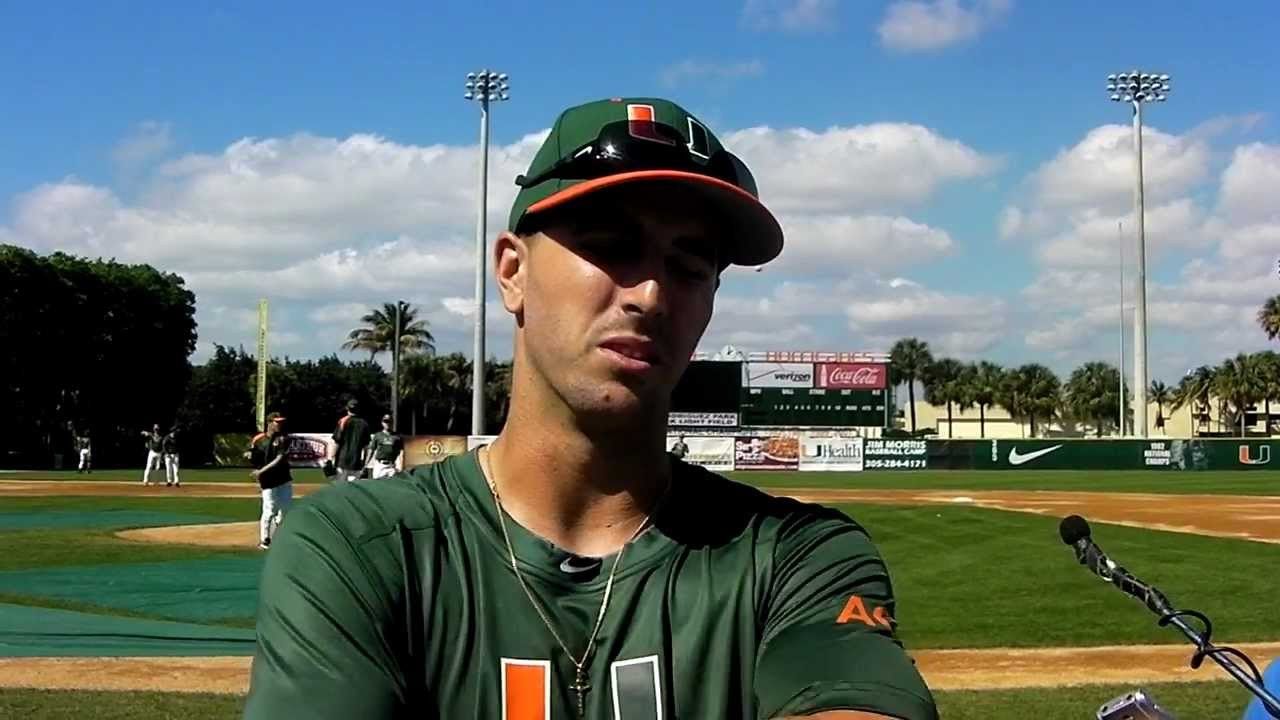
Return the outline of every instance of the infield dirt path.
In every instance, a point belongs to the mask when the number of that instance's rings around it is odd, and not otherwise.
[[[1231,679],[1212,661],[1197,670],[1189,669],[1190,645],[1033,649],[927,650],[911,653],[930,687],[935,690],[980,690],[1034,687],[1057,687],[1092,684],[1142,684],[1158,682],[1198,682]],[[75,690],[147,691],[242,694],[248,691],[251,657],[198,657],[188,658],[0,658],[0,687],[18,687]],[[1280,643],[1249,643],[1237,645],[1261,666],[1280,655]]]

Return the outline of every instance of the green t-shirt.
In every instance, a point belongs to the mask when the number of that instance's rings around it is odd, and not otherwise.
[[[513,574],[492,499],[472,451],[374,484],[339,484],[311,496],[289,516],[265,561],[257,617],[257,645],[245,718],[495,718],[514,717],[556,720],[577,717],[573,665],[543,624]],[[654,526],[631,545],[623,557],[589,671],[586,718],[771,718],[826,709],[862,709],[908,720],[933,720],[938,716],[930,692],[894,635],[892,587],[884,564],[862,527],[836,510],[775,497],[674,460],[673,486]],[[574,654],[581,653],[599,608],[611,557],[584,575],[561,569],[574,558],[508,519],[507,525],[527,583]]]
[[[371,433],[367,422],[358,416],[347,415],[340,419],[332,437],[337,446],[335,456],[335,466],[346,469],[358,469],[364,466],[362,455],[369,442]]]
[[[178,443],[177,436],[172,434],[164,436],[162,443],[163,452],[166,454],[178,454]]]
[[[397,434],[386,431],[379,431],[373,435],[370,442],[375,460],[387,464],[393,464],[401,452],[403,447],[402,439]]]
[[[147,433],[146,442],[147,450],[158,453],[162,452],[163,436],[157,433]]]

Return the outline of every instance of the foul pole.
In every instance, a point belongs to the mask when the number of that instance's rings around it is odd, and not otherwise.
[[[257,379],[255,408],[256,412],[256,429],[261,430],[265,427],[266,384],[267,378],[267,338],[268,304],[266,299],[260,299],[258,309],[257,367]]]

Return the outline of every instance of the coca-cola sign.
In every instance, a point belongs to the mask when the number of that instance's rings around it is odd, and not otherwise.
[[[817,387],[832,389],[858,389],[862,390],[881,389],[887,388],[887,365],[872,363],[822,363],[817,365]]]

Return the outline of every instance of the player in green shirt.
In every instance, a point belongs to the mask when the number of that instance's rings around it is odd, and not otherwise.
[[[359,479],[368,462],[367,448],[371,434],[368,424],[358,413],[359,405],[358,400],[350,399],[346,406],[347,413],[340,419],[332,436],[333,444],[333,455],[332,460],[338,472],[333,480],[351,482]]]
[[[377,479],[393,476],[399,471],[398,462],[403,450],[403,442],[400,436],[392,430],[393,417],[388,414],[382,417],[382,430],[377,433],[373,434],[369,442],[369,448],[373,463],[372,478]]]
[[[336,486],[313,496],[291,515],[266,562],[259,600],[257,646],[245,718],[497,718],[501,720],[813,717],[827,720],[936,719],[933,697],[897,639],[893,590],[886,566],[863,528],[839,511],[765,494],[674,458],[664,447],[670,395],[710,320],[721,271],[729,264],[761,265],[781,252],[782,229],[758,199],[754,179],[698,120],[668,100],[645,98],[594,102],[564,111],[534,159],[492,255],[500,298],[515,320],[511,400],[507,423],[492,445],[376,483]]]

